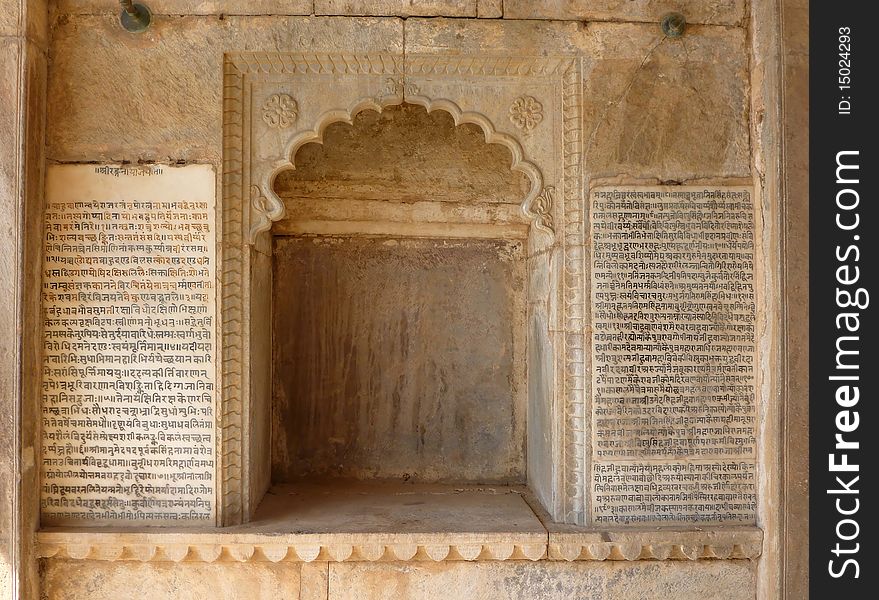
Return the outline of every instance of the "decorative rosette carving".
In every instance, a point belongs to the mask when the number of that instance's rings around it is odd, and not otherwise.
[[[269,127],[279,129],[284,129],[295,124],[298,116],[298,105],[295,99],[287,94],[273,94],[264,102],[262,116],[263,120]]]
[[[514,125],[523,131],[528,132],[535,128],[543,119],[543,105],[535,98],[531,96],[520,96],[511,105],[509,111],[509,116]]]

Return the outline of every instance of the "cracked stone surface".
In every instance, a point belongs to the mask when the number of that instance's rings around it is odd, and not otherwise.
[[[584,140],[586,175],[591,178],[623,175],[671,180],[711,177],[744,177],[749,175],[748,54],[744,29],[696,26],[680,40],[664,40],[656,27],[645,24],[475,20],[411,19],[405,23],[406,48],[409,52],[498,53],[506,55],[574,54],[584,56]],[[208,161],[220,166],[222,50],[330,50],[338,39],[363,51],[402,52],[404,22],[394,19],[373,19],[230,17],[222,21],[190,17],[164,20],[143,37],[133,37],[120,29],[112,17],[62,15],[54,21],[49,101],[48,157],[57,160],[167,160]],[[218,51],[209,53],[200,51],[207,39]]]
[[[502,562],[422,564],[369,563],[245,564],[154,564],[51,561],[44,577],[49,589],[47,600],[109,599],[118,600],[138,600],[145,598],[199,599],[207,597],[221,599],[245,597],[257,600],[279,598],[290,600],[429,600],[442,598],[492,600],[526,599],[565,600],[572,598],[590,598],[596,600],[641,600],[645,598],[710,598],[714,600],[749,600],[754,598],[754,565],[746,561],[726,561],[691,563],[630,563]]]
[[[565,55],[582,59],[583,176],[587,182],[599,179],[674,180],[742,178],[751,176],[749,52],[744,0],[713,0],[702,2],[509,0],[494,2],[311,0],[284,2],[229,0],[150,0],[158,19],[149,32],[135,37],[119,29],[115,7],[104,0],[59,0],[52,11],[48,105],[47,158],[59,161],[180,161],[209,163],[222,170],[223,53],[230,51],[333,52],[343,48],[361,52],[518,56]],[[203,598],[379,599],[475,598],[494,600],[514,598],[563,599],[581,597],[621,600],[664,597],[739,600],[755,598],[756,562],[737,560],[654,562],[540,562],[354,563],[156,563],[48,560],[43,575],[46,599]],[[666,9],[682,7],[692,25],[681,40],[663,39],[656,21]],[[405,21],[395,17],[313,17],[313,12],[413,16]],[[517,198],[520,183],[491,188]],[[484,19],[418,19],[416,16],[491,17]],[[482,163],[495,163],[498,158],[487,154]],[[13,21],[0,17],[0,29]],[[323,178],[314,186],[332,187]]]

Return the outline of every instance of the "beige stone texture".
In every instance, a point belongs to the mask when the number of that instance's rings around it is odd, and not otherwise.
[[[396,19],[279,17],[228,17],[223,20],[194,17],[176,17],[158,22],[147,32],[136,37],[123,30],[112,16],[58,16],[54,20],[49,114],[48,157],[54,160],[138,161],[145,160],[219,163],[222,149],[223,87],[223,51],[263,51],[281,48],[296,52],[338,51],[340,43],[358,49],[358,53],[379,52],[402,54],[402,22]]]
[[[480,18],[499,18],[503,17],[503,5],[504,0],[477,0],[477,16]]]
[[[597,600],[620,600],[669,597],[723,600],[754,599],[754,567],[747,561],[732,561],[689,563],[609,563],[507,562],[419,564],[382,563],[289,563],[208,564],[190,563],[168,564],[108,563],[92,561],[51,561],[44,570],[45,598],[59,600],[87,598],[91,600],[153,598],[195,599],[208,597],[226,599],[249,598],[257,599],[324,600],[424,600],[436,598],[454,598],[458,600],[506,600],[522,598],[539,598],[543,600],[563,600],[588,597]]]
[[[22,139],[19,105],[21,86],[19,79],[22,45],[18,39],[0,38],[0,139],[7,141],[0,146],[0,211],[2,243],[8,249],[0,259],[0,287],[5,298],[15,300],[4,302],[0,309],[0,394],[0,439],[16,441],[19,437],[19,372],[21,323],[17,309],[20,293],[21,244],[22,160],[21,153]],[[18,444],[8,443],[0,445],[0,598],[7,600],[13,598],[13,567],[17,560],[18,531],[16,512],[19,507],[15,482],[18,469]]]
[[[428,600],[452,598],[464,600],[511,600],[515,599],[566,600],[574,598],[589,598],[595,600],[642,600],[646,598],[710,598],[714,600],[754,600],[753,564],[746,561],[725,561],[697,563],[579,563],[575,565],[553,562],[536,564],[519,562],[462,564],[448,563],[436,565],[350,564],[330,564],[328,600]]]
[[[38,290],[41,236],[41,197],[45,117],[46,62],[45,51],[45,3],[34,0],[25,2],[2,0],[0,4],[0,138],[3,142],[0,152],[0,237],[4,250],[0,259],[0,289],[5,300],[0,311],[0,436],[4,442],[0,451],[0,596],[3,600],[36,596],[38,584],[32,537],[37,526],[35,454],[33,445],[37,408],[34,401],[39,377],[38,361],[41,344],[38,339]]]
[[[251,524],[242,527],[242,531],[258,531],[264,533],[331,534],[340,543],[390,540],[440,544],[457,545],[465,539],[475,543],[482,535],[486,544],[504,541],[526,545],[545,545],[546,531],[526,500],[523,486],[456,485],[424,484],[343,480],[320,483],[299,482],[274,486],[258,510]]]
[[[664,181],[678,181],[710,177],[746,177],[750,174],[748,60],[745,30],[699,27],[678,40],[665,39],[652,27],[629,24],[616,26],[591,26],[600,55],[614,58],[594,62],[586,68],[584,79],[584,152],[587,170],[592,177],[626,174],[634,178],[647,172]]]
[[[47,32],[48,16],[45,0],[3,0],[0,5],[0,37],[9,36],[16,37],[22,35],[42,48],[46,47],[48,40]]]
[[[809,247],[808,172],[809,6],[805,0],[786,0],[780,3],[751,3],[753,30],[752,99],[755,179],[762,184],[764,209],[768,215],[762,231],[768,263],[784,265],[780,270],[766,269],[767,294],[764,306],[768,335],[775,339],[769,359],[777,362],[779,369],[766,373],[765,389],[772,390],[764,407],[767,431],[762,452],[762,515],[767,555],[758,567],[758,597],[807,598],[809,587],[809,488],[808,432],[809,410],[808,335]]]
[[[590,177],[647,174],[662,180],[682,180],[703,177],[748,176],[749,163],[747,55],[744,30],[700,27],[681,40],[664,40],[653,26],[632,24],[592,24],[587,27],[573,23],[418,20],[406,21],[407,52],[582,53],[587,57],[584,71],[585,161]],[[53,30],[53,73],[50,89],[49,157],[58,160],[219,160],[221,50],[264,50],[274,48],[330,50],[334,39],[345,39],[363,51],[402,52],[402,23],[395,20],[366,21],[311,18],[228,18],[223,21],[179,17],[160,24],[142,37],[134,37],[121,30],[112,18],[59,16]],[[203,39],[211,39],[217,53],[199,51]]]
[[[25,26],[28,39],[32,41],[44,51],[49,44],[49,12],[47,8],[48,0],[24,0],[23,4],[26,11],[26,15]]]
[[[584,158],[575,178],[591,186],[598,179],[673,181],[755,178],[757,188],[765,180],[761,218],[776,220],[766,239],[801,240],[787,247],[788,279],[783,305],[790,308],[806,286],[805,217],[805,158],[789,151],[804,149],[802,104],[786,134],[757,124],[788,117],[770,114],[776,106],[778,65],[764,63],[776,47],[755,42],[743,25],[763,27],[764,41],[777,34],[777,15],[760,12],[768,3],[758,1],[748,22],[745,0],[615,1],[319,2],[147,0],[158,16],[149,32],[135,37],[118,27],[118,4],[101,0],[60,0],[54,3],[52,24],[48,158],[65,161],[157,160],[212,163],[221,173],[224,51],[404,53],[423,56],[443,54],[482,58],[568,55],[580,58]],[[782,571],[789,598],[804,598],[804,552],[782,570],[781,550],[802,544],[805,484],[805,406],[787,404],[786,525],[779,522],[778,446],[771,413],[760,467],[767,475],[759,523],[768,529],[765,546],[760,531],[597,531],[539,526],[521,504],[494,516],[501,524],[529,514],[526,527],[503,526],[493,532],[482,531],[466,504],[400,505],[400,499],[305,497],[313,532],[297,533],[303,522],[291,511],[226,530],[123,532],[43,531],[38,536],[46,598],[476,598],[489,600],[516,598],[774,598]],[[9,251],[0,262],[0,281],[27,304],[6,303],[0,313],[3,336],[0,392],[0,437],[36,439],[35,394],[21,402],[18,373],[38,359],[38,345],[27,342],[19,349],[20,332],[35,330],[38,276],[23,265],[39,265],[39,186],[31,187],[29,211],[23,211],[22,181],[40,181],[39,164],[23,177],[21,144],[0,147],[0,221]],[[562,295],[530,301],[567,282],[560,266],[578,255],[558,248],[528,255],[529,334],[539,342],[529,347],[529,393],[535,398],[552,397],[544,386],[563,373],[552,354],[564,333],[557,320]],[[415,82],[424,94],[439,92],[468,100],[539,156],[554,156],[542,140],[562,136],[561,106],[547,104],[543,126],[554,126],[552,137],[539,125],[528,134],[510,121],[504,86],[491,87],[481,75],[438,82],[434,73]],[[37,497],[33,451],[15,444],[0,450],[0,599],[10,597],[9,548],[19,547],[30,578],[38,564],[27,553],[36,507],[26,507],[12,537],[8,484],[23,470],[22,487]],[[558,426],[546,405],[529,406],[528,456],[530,481],[541,500],[530,504],[546,521],[540,505],[554,507],[553,441],[540,434]],[[0,137],[25,140],[17,110],[22,103],[21,42],[0,42],[0,108]],[[245,456],[252,468],[245,493],[254,509],[269,486],[269,407],[263,403],[247,416],[254,421]],[[790,1],[786,18],[793,31],[785,75],[788,107],[804,99],[804,3]],[[302,200],[313,195],[331,196],[342,187],[309,166],[314,181],[289,176],[278,191],[291,215],[324,214]],[[248,309],[264,316],[271,311],[271,248],[265,238],[246,248],[253,303]],[[784,313],[795,334],[788,342],[787,398],[805,398],[804,307]],[[246,357],[269,365],[268,322],[251,320]],[[657,22],[663,11],[681,9],[692,25],[680,40],[662,39]],[[784,139],[791,160],[786,190],[788,222],[778,221],[779,158],[772,153]],[[19,35],[18,1],[0,13],[0,35]],[[283,16],[344,10],[413,19]],[[266,395],[271,373],[259,371],[245,383],[253,396]],[[370,531],[349,532],[365,504],[386,511],[364,523]],[[420,518],[428,531],[399,532],[393,514]],[[438,215],[434,208],[403,203],[412,221]],[[45,61],[34,55],[34,97],[40,96]],[[389,208],[342,198],[364,215]],[[387,103],[417,94],[398,81]],[[26,145],[38,158],[43,146],[36,126]],[[563,160],[539,165],[558,183]],[[335,82],[328,77],[324,88],[308,83],[315,94],[333,97]],[[562,85],[529,81],[529,96]],[[298,233],[294,218],[276,223],[278,233]],[[302,156],[328,158],[331,150],[305,147]],[[483,16],[483,20],[413,18],[419,16]],[[781,385],[773,381],[761,394],[774,400]],[[362,197],[388,189],[372,180]],[[515,186],[498,186],[497,196],[512,198]],[[285,79],[274,74],[259,94]],[[417,178],[406,182],[411,192],[422,184]],[[486,153],[486,171],[498,161]],[[32,287],[25,294],[19,283],[24,278]],[[40,32],[38,17],[26,25]],[[334,503],[345,510],[321,510]],[[371,166],[367,176],[383,174]],[[466,134],[485,135],[483,127]]]
[[[153,14],[159,16],[194,15],[309,15],[313,13],[313,0],[145,0],[145,4],[149,7]],[[102,15],[119,15],[118,1],[94,0],[55,0],[54,9],[56,13]]]
[[[286,201],[288,220],[312,220],[333,210],[320,208],[331,201],[354,200],[366,203],[377,200],[398,210],[404,210],[403,204],[434,202],[460,211],[493,209],[480,219],[486,223],[512,219],[503,211],[509,204],[517,208],[531,186],[522,172],[511,171],[512,156],[508,148],[500,144],[486,144],[484,131],[477,125],[468,123],[456,126],[449,112],[438,110],[428,113],[422,106],[405,105],[386,107],[381,113],[368,109],[355,116],[352,124],[337,121],[324,130],[322,143],[312,142],[301,147],[294,158],[295,168],[280,173],[274,183],[275,191]],[[348,208],[335,216],[339,220],[351,220]],[[454,173],[458,185],[449,185],[448,173]],[[524,224],[525,218],[516,212],[517,220]],[[371,205],[367,213],[381,209]],[[444,210],[444,217],[449,220],[448,210]]]
[[[753,564],[747,561],[732,561],[689,563],[550,563],[510,562],[419,564],[381,563],[315,563],[302,565],[295,563],[202,564],[198,563],[163,564],[105,563],[94,561],[51,561],[46,566],[44,596],[50,600],[122,600],[148,598],[200,599],[208,597],[222,599],[252,598],[256,600],[278,598],[293,600],[427,600],[451,598],[458,600],[514,600],[532,598],[543,600],[567,600],[571,598],[593,598],[597,600],[621,600],[668,597],[722,600],[750,600],[754,598]]]
[[[574,53],[583,55],[584,167],[588,178],[626,175],[635,178],[648,174],[664,181],[680,181],[712,177],[746,177],[750,174],[748,58],[745,30],[736,28],[696,27],[680,40],[664,39],[657,27],[627,23],[595,23],[587,24],[530,21],[522,22],[421,20],[412,18],[406,22],[406,53],[449,52],[453,54],[482,53],[506,56],[526,55],[538,48],[548,54]]]
[[[275,487],[250,523],[222,529],[159,528],[140,531],[120,529],[48,528],[37,533],[37,557],[55,560],[135,561],[156,563],[177,562],[302,562],[306,563],[349,562],[544,561],[548,559],[568,562],[639,561],[648,560],[682,562],[710,559],[756,561],[762,554],[762,531],[753,527],[718,527],[707,530],[673,528],[594,530],[571,525],[548,525],[548,532],[536,515],[545,520],[545,511],[530,508],[536,504],[522,488],[479,486],[450,487],[433,484],[388,484],[339,482],[332,484],[304,484]]]
[[[20,476],[21,495],[20,499],[21,555],[21,595],[33,594],[38,584],[31,532],[39,527],[37,491],[39,484],[36,444],[39,428],[38,420],[41,377],[40,361],[42,356],[41,329],[41,309],[39,297],[41,279],[39,275],[42,262],[42,217],[44,208],[43,185],[45,173],[44,146],[46,126],[45,100],[46,96],[47,60],[44,51],[30,41],[27,47],[25,133],[24,197],[22,242],[23,252],[22,262],[21,336],[21,388],[20,455]]]
[[[305,476],[371,478],[434,482],[525,483],[524,299],[524,243],[493,240],[446,240],[394,238],[323,238],[275,237],[274,314],[273,480],[280,483]]]
[[[22,6],[20,0],[3,0],[0,4],[1,11],[0,12],[0,36],[18,36],[20,33],[20,21],[23,16],[22,11]]]
[[[717,24],[722,25],[740,25],[745,17],[746,0],[504,0],[504,17],[511,19],[555,19],[593,21],[619,21],[652,22],[658,24],[663,15],[672,11],[681,12],[689,23]]]
[[[477,17],[477,0],[314,0],[314,13],[318,15],[359,15],[382,16],[435,16],[458,17]]]
[[[406,53],[423,54],[440,53],[454,55],[479,55],[495,57],[554,56],[569,54],[591,54],[597,49],[592,43],[593,36],[588,34],[582,24],[570,22],[532,21],[506,21],[462,19],[426,19],[415,18],[406,20]],[[602,56],[599,52],[593,56]]]
[[[253,248],[250,253],[252,268],[255,274],[255,291],[251,308],[252,314],[263,316],[251,320],[251,336],[250,355],[252,359],[260,364],[272,364],[272,257]],[[256,404],[251,412],[250,459],[252,466],[251,476],[252,480],[249,493],[250,506],[257,507],[271,484],[271,422],[272,404],[268,401]],[[272,398],[272,374],[270,369],[254,372],[250,382],[251,392],[255,397]]]
[[[308,594],[300,595],[301,587],[300,564],[225,564],[181,563],[147,564],[134,562],[48,561],[43,576],[43,598],[50,600],[141,600],[149,599],[202,600],[208,598],[221,600],[310,600],[327,597],[313,594],[313,575],[309,574]]]
[[[300,579],[299,600],[326,600],[328,591],[328,586],[329,566],[325,563],[307,563],[302,565],[300,573]]]

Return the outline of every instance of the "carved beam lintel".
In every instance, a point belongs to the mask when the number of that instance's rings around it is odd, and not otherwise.
[[[37,534],[37,551],[41,558],[82,560],[160,562],[259,562],[426,561],[502,561],[506,560],[605,561],[669,560],[692,561],[705,559],[738,560],[754,560],[762,553],[762,533],[754,528],[748,531],[669,534],[658,532],[629,536],[623,535],[617,540],[606,541],[569,539],[551,534],[548,544],[546,535],[509,535],[509,539],[481,539],[468,534],[464,539],[432,539],[430,533],[420,540],[412,536],[376,535],[374,540],[362,535],[349,537],[336,534],[327,539],[312,535],[274,536],[211,534],[142,534],[138,533],[98,534],[83,532],[41,532]]]

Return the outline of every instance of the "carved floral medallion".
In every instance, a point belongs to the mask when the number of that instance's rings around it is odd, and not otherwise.
[[[538,100],[531,96],[521,96],[512,103],[509,110],[510,120],[520,129],[527,132],[533,130],[543,119],[543,106]]]
[[[272,94],[263,106],[263,121],[270,127],[278,129],[284,129],[295,124],[298,116],[298,105],[295,99],[286,94]]]

